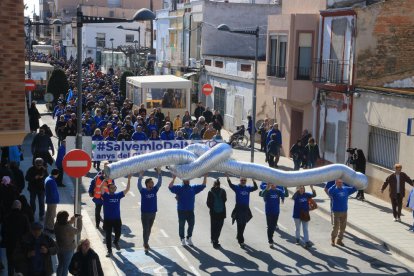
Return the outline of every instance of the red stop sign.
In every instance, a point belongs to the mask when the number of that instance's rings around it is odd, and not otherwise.
[[[26,79],[25,82],[25,91],[31,91],[35,90],[36,86],[36,82],[34,80],[30,79]]]
[[[91,159],[89,155],[84,151],[79,149],[75,149],[70,151],[64,156],[63,161],[63,168],[66,173],[70,176],[76,178],[78,178],[84,176],[89,172],[91,165]]]
[[[211,95],[213,93],[213,89],[212,85],[208,84],[204,84],[202,87],[202,93],[207,96]]]

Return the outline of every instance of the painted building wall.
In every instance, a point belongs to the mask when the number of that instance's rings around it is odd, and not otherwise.
[[[412,178],[414,178],[412,171],[414,164],[411,151],[414,147],[414,136],[409,136],[406,134],[407,128],[407,120],[414,117],[414,98],[400,97],[393,95],[384,95],[366,92],[361,92],[361,96],[354,99],[354,103],[352,123],[352,147],[356,147],[362,149],[369,160],[368,152],[369,146],[369,137],[370,127],[372,126],[398,132],[399,141],[398,158],[397,162],[403,164],[403,170]],[[391,169],[385,168],[378,165],[367,162],[367,169],[366,173],[369,178],[369,186],[367,191],[375,195],[388,201],[388,193],[380,194],[379,190],[386,177],[393,172]],[[406,184],[406,192],[410,189]]]

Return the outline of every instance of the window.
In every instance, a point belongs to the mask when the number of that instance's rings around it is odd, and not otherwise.
[[[126,43],[133,43],[134,41],[134,35],[128,34],[126,36],[125,42],[126,40]]]
[[[241,64],[240,69],[241,71],[246,72],[251,72],[251,64]]]
[[[61,26],[56,26],[56,33],[54,34],[59,35],[60,35],[61,31]]]
[[[115,12],[111,10],[110,12],[109,10],[109,17],[115,17]]]
[[[106,48],[105,47],[105,33],[97,33],[96,38],[96,47]]]
[[[301,80],[310,80],[311,78],[311,70],[312,48],[312,34],[310,33],[299,33],[298,58],[298,63],[296,73],[296,79]]]
[[[226,102],[226,96],[225,89],[214,87],[214,109],[219,111],[223,118],[224,118]]]
[[[204,65],[209,66],[211,66],[212,63],[210,59],[205,59],[204,61]]]
[[[326,137],[328,137],[328,139],[326,139],[325,146],[325,151],[333,153],[335,153],[335,148],[336,138],[335,140],[336,134],[336,124],[334,123],[326,123]]]
[[[214,62],[215,66],[215,67],[222,68],[223,68],[224,64],[223,65],[223,61],[216,61]]]
[[[394,164],[397,163],[398,159],[399,139],[398,132],[396,132],[380,128],[371,126],[369,137],[368,162],[375,164],[391,169],[393,169]]]
[[[268,66],[268,76],[274,76],[280,78],[286,78],[286,65],[287,43],[287,35],[274,35],[270,37],[269,47],[270,49],[270,54]]]

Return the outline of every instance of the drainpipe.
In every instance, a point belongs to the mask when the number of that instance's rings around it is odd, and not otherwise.
[[[313,114],[312,132],[312,136],[314,137],[318,137],[317,132],[318,128],[317,127],[317,117],[319,117],[320,116],[319,111],[318,96],[319,98],[319,89],[316,89],[316,93],[315,94],[313,102],[312,100]]]
[[[190,67],[189,64],[190,66],[189,62],[191,57],[191,35],[192,31],[191,29],[192,27],[191,22],[192,18],[192,14],[190,14],[189,19],[189,32],[188,47],[188,67]]]

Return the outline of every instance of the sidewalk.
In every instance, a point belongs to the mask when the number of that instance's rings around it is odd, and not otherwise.
[[[391,204],[366,193],[364,202],[355,199],[355,195],[352,195],[348,203],[348,213],[347,226],[367,236],[397,254],[413,262],[414,262],[414,232],[407,231],[409,227],[413,225],[413,214],[403,209],[402,213],[401,222],[394,222],[392,213]],[[317,194],[316,201],[318,204],[318,210],[326,214],[330,215],[330,199],[325,193],[322,184],[314,187]],[[267,166],[264,153],[257,150],[260,149],[260,143],[255,143],[255,163]],[[293,161],[285,157],[281,157],[279,163],[279,168],[286,168],[289,170],[293,170]],[[223,140],[228,141],[231,134],[227,131],[222,131]],[[250,151],[245,153],[246,159],[242,161],[250,161]],[[295,190],[294,188],[289,188],[290,193],[293,194]],[[328,237],[326,244],[330,246],[330,240]]]
[[[94,218],[91,218],[85,210],[82,210],[83,224],[83,228],[81,234],[81,239],[89,239],[91,243],[91,246],[100,258],[102,268],[106,275],[118,275],[117,271],[114,266],[114,264],[110,259],[105,257],[106,253],[106,248],[101,237],[99,235],[97,230],[94,225]],[[67,187],[59,187],[60,202],[57,206],[57,212],[64,210],[68,211],[71,217],[73,215],[74,209],[74,188],[72,179],[65,174],[63,182]],[[24,161],[21,162],[20,167],[24,174],[32,164],[31,145],[34,135],[28,134],[25,139],[22,146],[24,154]],[[23,193],[29,201],[29,194],[27,190],[27,182],[26,187]],[[44,105],[38,105],[39,112],[43,113],[46,108],[43,109]],[[36,211],[35,220],[38,221],[38,215]],[[54,261],[54,265],[57,265],[57,256]],[[40,125],[44,124],[40,118]],[[52,167],[49,166],[49,173]],[[55,155],[57,153],[57,149],[55,149]],[[56,160],[56,155],[52,157]]]

